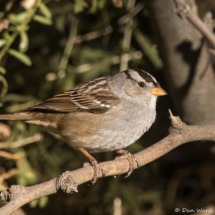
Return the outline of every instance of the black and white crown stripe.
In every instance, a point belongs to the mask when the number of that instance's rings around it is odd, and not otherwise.
[[[142,77],[146,82],[150,83],[150,82],[154,84],[154,86],[158,87],[159,86],[160,86],[159,82],[150,74],[147,72],[143,70],[137,69],[131,69],[134,71],[138,73],[138,75]],[[125,73],[129,79],[133,79],[130,74],[128,69],[127,71],[126,69]]]

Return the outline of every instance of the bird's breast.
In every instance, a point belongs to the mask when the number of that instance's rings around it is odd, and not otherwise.
[[[105,151],[112,151],[122,149],[132,144],[137,140],[150,128],[153,123],[155,119],[156,114],[155,111],[151,111],[153,112],[147,114],[139,111],[139,114],[135,113],[134,115],[128,113],[126,118],[125,116],[117,119],[113,119],[109,128],[107,129],[103,129],[101,128],[98,133],[98,136],[94,138],[99,140],[99,137],[105,136],[105,141],[104,141],[102,146],[98,149],[95,148],[94,150],[98,150],[98,153],[100,150]]]
[[[81,147],[85,149],[90,153],[103,152],[108,151],[112,151],[122,149],[128,146],[133,143],[143,135],[151,126],[155,119],[156,113],[154,109],[146,110],[142,110],[138,109],[137,112],[134,108],[133,110],[128,109],[119,112],[115,110],[117,112],[116,117],[112,117],[115,113],[109,114],[97,114],[92,121],[91,113],[87,114],[83,114],[83,117],[80,117],[81,112],[77,117],[73,114],[70,122],[67,126],[62,133],[62,137],[68,142],[70,146],[77,149],[77,148]]]

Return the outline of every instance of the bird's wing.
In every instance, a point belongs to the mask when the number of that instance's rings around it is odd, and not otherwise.
[[[96,113],[102,113],[107,111],[116,104],[120,103],[120,99],[114,94],[110,90],[107,83],[107,78],[106,77],[102,78],[98,78],[94,80],[78,86],[78,87],[73,90],[68,91],[57,95],[36,106],[31,107],[30,110],[37,111],[43,110],[59,112],[65,112],[84,111]]]

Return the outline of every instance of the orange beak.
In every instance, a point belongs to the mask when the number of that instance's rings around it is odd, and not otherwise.
[[[160,87],[157,87],[155,88],[150,91],[149,92],[157,96],[162,96],[167,95],[166,91],[164,90]]]

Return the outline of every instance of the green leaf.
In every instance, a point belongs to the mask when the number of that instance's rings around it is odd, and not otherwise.
[[[90,10],[89,9],[90,13],[96,13],[97,9],[97,5],[98,1],[96,0],[92,0],[92,4]]]
[[[98,9],[102,9],[104,6],[106,2],[105,0],[92,0],[92,4],[90,9],[89,12],[92,13],[96,13]]]
[[[5,12],[0,12],[0,20],[5,14]]]
[[[30,27],[28,25],[24,25],[20,24],[20,25],[13,26],[14,28],[14,30],[12,28],[12,31],[18,31],[21,32],[28,31]]]
[[[36,200],[31,201],[29,204],[31,208],[35,208],[38,204],[39,203],[39,199],[34,199]]]
[[[2,97],[7,93],[8,89],[8,84],[5,78],[1,75],[0,76],[0,80],[2,83],[3,84],[1,94],[0,92],[0,97]]]
[[[6,40],[2,39],[0,39],[0,48],[4,46],[6,44]]]
[[[52,15],[50,11],[47,6],[43,3],[41,2],[39,5],[39,7],[42,13],[45,17],[50,18],[52,17]]]
[[[42,208],[43,208],[47,205],[48,201],[48,197],[46,196],[42,197],[39,199],[39,207]]]
[[[26,55],[13,49],[9,49],[8,52],[8,53],[18,59],[23,63],[28,66],[31,66],[32,64],[32,63],[29,57]]]
[[[88,4],[83,0],[75,0],[74,7],[74,13],[78,13],[83,11],[84,9],[84,8],[88,7]]]
[[[27,33],[24,31],[20,33],[21,40],[19,46],[19,51],[24,52],[28,51],[27,50],[29,45],[29,41]]]
[[[52,25],[52,20],[49,18],[38,15],[36,15],[33,17],[33,21],[34,20],[43,24],[48,25]]]
[[[134,31],[134,35],[136,39],[144,53],[148,58],[154,66],[158,70],[162,68],[163,64],[161,58],[160,58],[158,53],[156,53],[153,49],[153,44],[150,40],[150,39],[145,36],[147,35],[142,34],[142,32],[137,29]]]
[[[4,75],[5,73],[6,75],[6,71],[5,68],[1,67],[0,68],[0,73]]]
[[[99,9],[101,9],[105,6],[106,2],[106,0],[99,0],[98,5]]]
[[[17,180],[19,185],[23,185],[24,186],[32,184],[35,184],[37,181],[37,176],[34,169],[33,168],[28,160],[27,160],[25,151],[21,148],[19,148],[16,153],[21,157],[21,165],[18,166],[18,171]],[[24,131],[26,128],[21,127],[22,130]],[[19,124],[19,126],[21,125],[22,127],[22,124]]]
[[[18,23],[22,23],[32,15],[28,12],[24,12],[17,14],[11,13],[8,15],[8,19],[12,21],[13,22]]]
[[[5,40],[9,40],[11,37],[11,36],[8,31],[5,31],[1,34],[4,34],[2,36]]]

